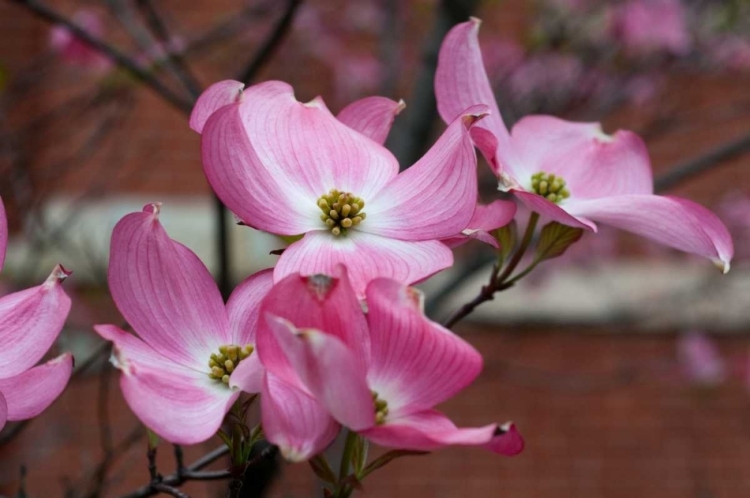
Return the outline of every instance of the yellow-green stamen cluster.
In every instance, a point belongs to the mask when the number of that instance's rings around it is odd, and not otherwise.
[[[209,379],[220,381],[227,385],[229,384],[229,379],[231,374],[239,364],[243,360],[247,358],[253,353],[254,349],[252,345],[248,344],[244,346],[234,345],[223,345],[219,347],[219,354],[212,353],[208,365],[211,370],[209,374]]]
[[[569,197],[570,193],[566,186],[566,182],[562,177],[544,172],[538,172],[532,176],[532,188],[535,193],[543,196],[552,202],[557,203]]]
[[[378,393],[374,391],[371,391],[374,405],[375,416],[375,420],[376,424],[380,425],[384,423],[387,416],[389,412],[388,405],[386,401],[379,398]]]
[[[348,228],[359,225],[366,218],[366,214],[362,210],[365,204],[364,200],[347,192],[341,192],[336,189],[331,189],[328,193],[321,196],[318,200],[318,206],[323,213],[320,218],[335,236],[345,235]]]

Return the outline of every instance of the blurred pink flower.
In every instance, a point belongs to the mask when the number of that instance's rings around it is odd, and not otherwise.
[[[380,83],[382,76],[382,65],[378,59],[369,55],[344,55],[338,57],[332,62],[334,74],[334,87],[338,100],[348,102],[361,97],[362,95],[371,93],[377,89]]]
[[[422,295],[416,290],[389,279],[377,279],[370,282],[366,290],[368,313],[364,315],[346,276],[346,269],[340,265],[337,270],[338,278],[318,275],[306,279],[291,274],[270,292],[262,309],[264,323],[260,323],[258,339],[261,357],[268,370],[281,378],[300,381],[341,424],[382,446],[414,450],[429,451],[448,445],[476,445],[510,457],[523,450],[523,441],[513,424],[492,424],[479,428],[457,428],[452,421],[433,407],[455,396],[476,378],[482,367],[482,356],[463,339],[425,317],[422,310]],[[309,299],[300,302],[299,296],[311,293],[346,317],[332,317],[315,328],[309,326],[305,317],[317,314],[319,306]]]
[[[487,50],[483,52],[485,66],[491,82],[496,83],[503,81],[513,73],[523,62],[526,56],[525,50],[521,44],[511,39],[491,39],[486,42]]]
[[[742,71],[750,69],[750,40],[739,36],[729,36],[717,41],[711,46],[710,50],[714,59],[721,65],[730,70],[738,71]]]
[[[243,90],[243,83],[227,81],[214,84],[199,98],[191,117],[191,127],[202,134],[203,169],[216,194],[246,225],[278,235],[305,236],[285,249],[273,271],[276,282],[291,274],[331,273],[339,263],[351,264],[351,277],[356,293],[362,297],[368,281],[383,276],[410,283],[420,281],[453,264],[452,252],[438,240],[460,233],[472,218],[477,198],[476,158],[468,130],[485,115],[485,105],[463,110],[433,146],[415,165],[400,174],[396,158],[381,145],[403,104],[375,96],[351,103],[335,118],[319,97],[305,104],[297,101],[290,85],[273,80]],[[280,217],[277,206],[284,206]]]
[[[471,130],[472,139],[485,156],[498,177],[501,189],[510,191],[531,210],[559,223],[596,232],[600,223],[626,230],[679,250],[709,258],[724,272],[728,272],[733,252],[731,236],[717,216],[702,206],[681,198],[654,195],[651,167],[645,144],[635,133],[621,130],[612,135],[604,134],[599,123],[574,123],[550,116],[527,116],[519,121],[510,133],[504,123],[484,69],[478,40],[479,20],[475,19],[452,28],[446,37],[441,48],[435,83],[438,109],[444,120],[450,122],[468,106],[480,103],[490,105],[492,110],[488,117]]]
[[[677,355],[684,374],[693,383],[706,386],[712,386],[722,383],[727,377],[726,365],[713,341],[707,336],[699,332],[692,331],[680,335],[677,344]]]
[[[717,213],[727,226],[733,238],[736,242],[737,251],[735,257],[741,260],[750,260],[750,196],[743,192],[730,192],[716,207]]]
[[[646,55],[656,52],[664,52],[676,55],[683,55],[690,51],[693,44],[687,23],[685,9],[681,0],[628,0],[612,7],[608,13],[610,34],[622,43],[627,51],[634,55]]]
[[[66,27],[61,25],[56,25],[50,29],[49,41],[50,47],[59,54],[63,61],[69,64],[88,68],[99,71],[105,71],[112,67],[110,60],[88,44],[77,37]],[[93,36],[99,38],[104,35],[104,27],[98,14],[94,11],[86,9],[77,12],[72,19],[74,24]]]
[[[34,366],[45,354],[60,334],[72,303],[60,284],[71,274],[58,264],[42,285],[3,296],[0,300],[0,431],[8,421],[18,421],[32,418],[40,414],[61,394],[68,382],[73,369],[73,356],[67,353],[38,366]],[[8,238],[7,220],[2,199],[0,199],[0,271],[4,262]]]
[[[516,68],[509,77],[508,83],[511,93],[517,98],[526,98],[531,95],[536,94],[548,95],[553,94],[578,96],[583,88],[581,82],[585,73],[585,69],[581,61],[572,55],[553,53],[545,53],[535,55],[527,59]]]
[[[661,77],[653,75],[637,75],[627,81],[624,89],[626,96],[631,103],[637,106],[644,106],[652,102],[660,93],[663,82]]]

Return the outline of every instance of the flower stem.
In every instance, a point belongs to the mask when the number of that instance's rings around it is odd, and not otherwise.
[[[348,484],[343,483],[349,474],[351,460],[358,438],[360,437],[355,431],[348,430],[346,439],[341,458],[339,474],[339,483],[335,494],[335,498],[348,498],[351,494],[353,490]]]

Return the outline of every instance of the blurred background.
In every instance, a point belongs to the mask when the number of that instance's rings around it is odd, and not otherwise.
[[[475,384],[443,407],[460,426],[514,419],[528,444],[523,455],[506,460],[475,449],[453,448],[397,461],[365,481],[366,497],[609,497],[709,498],[750,496],[750,165],[750,0],[675,0],[452,0],[196,0],[0,1],[0,194],[8,212],[12,238],[0,282],[1,294],[40,283],[58,261],[75,272],[64,286],[75,302],[68,323],[53,351],[73,351],[78,367],[69,388],[47,412],[29,423],[9,424],[0,435],[0,496],[118,497],[148,482],[145,433],[118,393],[117,375],[107,363],[108,350],[91,329],[92,323],[122,323],[105,287],[109,237],[118,218],[156,200],[163,203],[161,220],[171,236],[197,253],[225,288],[272,264],[283,241],[234,223],[230,214],[220,212],[202,173],[198,136],[187,127],[187,116],[199,90],[220,79],[285,80],[295,87],[299,101],[321,95],[334,113],[356,98],[376,94],[407,101],[387,143],[405,168],[417,160],[444,127],[436,113],[432,83],[439,44],[450,27],[474,14],[483,20],[480,36],[485,62],[507,125],[532,112],[602,123],[608,133],[623,127],[641,133],[649,147],[658,191],[692,199],[714,210],[733,232],[736,254],[731,273],[722,276],[711,264],[611,230],[588,234],[562,257],[543,264],[523,282],[484,305],[457,328],[485,356],[485,370]],[[430,316],[442,319],[477,293],[489,274],[493,251],[474,242],[457,249],[455,267],[424,284]],[[299,497],[321,495],[309,466],[280,464],[269,489],[246,496]],[[190,483],[183,488],[193,496],[224,496],[220,483]],[[484,201],[498,198],[495,179],[484,165],[479,167]],[[158,468],[166,474],[175,470],[168,445],[161,445]],[[185,451],[194,458],[220,445],[219,439]],[[93,38],[109,52],[107,56],[90,44]]]

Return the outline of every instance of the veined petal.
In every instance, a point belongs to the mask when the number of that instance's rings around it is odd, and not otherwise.
[[[64,324],[71,306],[71,301],[59,284],[70,274],[58,265],[50,275],[45,283],[39,286],[4,296],[0,300],[0,360],[0,378],[12,377],[25,371],[37,363],[47,351],[57,338]]]
[[[240,393],[217,381],[209,379],[207,373],[188,368],[175,362],[171,357],[165,357],[143,341],[112,325],[99,325],[94,327],[102,337],[114,343],[112,362],[122,373],[120,381],[121,390],[130,408],[143,423],[165,440],[175,444],[194,444],[207,440],[217,432],[225,415]]]
[[[395,417],[428,409],[448,399],[471,383],[481,371],[483,363],[481,355],[468,343],[450,331],[425,317],[422,308],[422,293],[389,279],[376,279],[367,287],[368,319],[372,345],[371,365],[368,374],[368,385],[387,403],[391,414]]]
[[[7,421],[7,416],[8,412],[7,408],[7,404],[4,397],[2,392],[0,392],[0,432],[3,429]]]
[[[572,198],[577,200],[628,194],[653,194],[653,181],[650,163],[646,147],[641,138],[635,133],[621,130],[610,136],[604,133],[599,123],[582,123],[567,121],[551,116],[525,116],[512,128],[511,139],[524,172],[516,180],[526,188],[530,187],[532,175],[538,172],[552,173],[564,177]]]
[[[222,107],[233,103],[237,103],[241,100],[244,83],[232,80],[225,80],[212,85],[203,92],[198,99],[190,115],[189,124],[190,128],[200,134],[206,122],[212,114]]]
[[[233,344],[243,345],[250,344],[255,345],[261,301],[266,297],[273,285],[273,269],[267,269],[253,274],[236,287],[229,298],[226,306],[230,325],[233,335]]]
[[[301,188],[293,176],[294,171],[289,171],[281,165],[265,165],[251,143],[243,124],[240,106],[225,106],[212,114],[204,127],[201,140],[201,150],[204,172],[214,192],[229,209],[246,224],[255,228],[282,235],[297,235],[320,226],[320,211],[317,205],[317,199],[323,192],[314,195]],[[284,213],[280,215],[279,210],[282,206]]]
[[[379,277],[389,278],[410,284],[419,282],[439,271],[453,264],[453,255],[446,246],[438,241],[404,241],[383,237],[354,230],[350,230],[344,237],[335,237],[328,231],[316,231],[306,234],[304,238],[288,247],[281,256],[274,270],[274,277],[276,282],[293,273],[299,273],[303,275],[324,274],[332,274],[340,263],[347,267],[351,283],[358,298],[363,298],[365,288],[370,281]]]
[[[4,265],[4,261],[6,253],[8,240],[8,231],[7,218],[2,198],[0,198],[0,271],[2,271]]]
[[[566,200],[562,207],[537,194],[520,190],[512,190],[513,194],[531,211],[536,212],[544,216],[549,220],[573,227],[596,231],[596,225],[590,220],[581,215],[573,216],[568,208],[571,203]]]
[[[269,442],[279,447],[281,453],[285,459],[294,462],[304,461],[326,449],[335,437],[341,427],[317,401],[305,393],[271,374],[267,372],[261,399],[261,412],[264,434]]]
[[[450,445],[480,446],[495,452],[509,456],[517,454],[523,449],[523,441],[512,423],[501,426],[497,424],[492,424],[477,428],[458,428],[443,414],[434,410],[427,410],[395,419],[363,432],[362,435],[379,445],[404,449],[429,451]]]
[[[71,375],[73,367],[73,358],[71,354],[66,353],[44,364],[32,368],[13,377],[0,379],[0,392],[5,397],[7,404],[7,419],[12,421],[25,420],[35,417],[41,413],[55,401],[65,388]]]
[[[477,198],[476,156],[468,130],[487,113],[487,106],[474,106],[454,120],[434,145],[420,160],[389,183],[366,206],[367,218],[360,226],[361,231],[402,240],[433,240],[451,236],[465,229],[473,214]]]
[[[119,221],[112,234],[108,279],[111,294],[118,308],[127,321],[145,342],[165,356],[193,369],[207,369],[206,363],[220,345],[231,343],[232,338],[226,311],[218,289],[205,265],[186,247],[170,239],[158,219],[159,205],[153,204],[145,207],[142,212],[129,214]]]
[[[276,322],[277,326],[271,327],[278,343],[302,382],[310,392],[328,411],[337,421],[353,430],[358,431],[371,427],[375,421],[375,407],[372,396],[366,380],[366,373],[354,353],[337,337],[315,329],[292,330],[278,317],[269,316],[269,322]]]
[[[398,173],[398,165],[396,159],[388,150],[345,125],[333,116],[320,98],[304,104],[296,100],[292,87],[285,83],[273,81],[251,87],[245,90],[242,103],[239,107],[244,129],[261,163],[275,174],[277,170],[283,170],[295,185],[315,200],[333,188],[360,196],[367,200]],[[315,202],[312,207],[317,209]]]
[[[490,106],[490,115],[477,126],[494,134],[497,141],[497,170],[515,176],[517,164],[509,133],[504,123],[486,73],[478,40],[478,34],[481,21],[473,17],[470,21],[456,25],[447,34],[441,46],[435,78],[435,89],[438,111],[445,122],[449,123],[471,106],[482,104]]]
[[[236,388],[249,393],[260,393],[262,389],[262,383],[266,371],[256,350],[250,357],[241,361],[232,373],[229,380],[229,387]]]
[[[351,128],[380,144],[384,144],[395,118],[406,106],[403,100],[396,102],[385,97],[371,96],[353,102],[339,112],[337,119]]]
[[[342,265],[336,265],[324,272],[307,276],[291,274],[278,281],[261,305],[262,316],[272,315],[282,318],[298,329],[315,329],[322,330],[340,339],[355,355],[363,372],[366,370],[370,353],[370,341],[365,318],[357,296],[352,287],[346,268]],[[262,359],[264,354],[278,354],[276,342],[274,336],[267,328],[267,319],[259,324],[259,335],[258,344]]]
[[[716,215],[704,207],[689,200],[666,196],[646,195],[625,195],[615,197],[572,202],[566,209],[578,216],[584,216],[594,221],[610,225],[642,236],[676,249],[708,258],[715,262],[724,273],[728,272],[734,251],[730,234],[725,226]]]
[[[511,222],[515,216],[517,209],[516,205],[513,201],[497,200],[487,205],[477,204],[474,214],[467,227],[462,233],[441,241],[452,248],[459,246],[471,239],[475,239],[492,246],[498,249],[499,245],[497,241],[489,232],[505,226]]]

